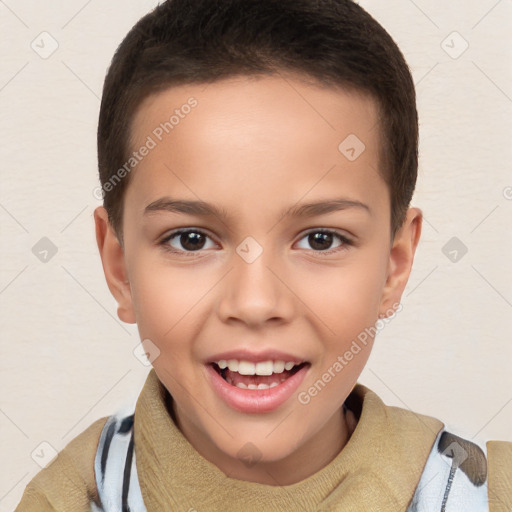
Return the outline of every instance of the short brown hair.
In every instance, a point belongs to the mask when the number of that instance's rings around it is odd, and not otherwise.
[[[326,86],[340,86],[365,92],[377,101],[382,144],[379,171],[388,185],[391,202],[391,231],[393,236],[401,226],[416,185],[418,158],[418,123],[414,84],[404,57],[390,35],[361,7],[350,0],[166,0],[138,21],[122,41],[115,53],[105,79],[100,110],[97,141],[99,173],[104,203],[110,221],[118,236],[122,240],[123,197],[131,174],[127,174],[113,185],[112,179],[129,158],[132,122],[140,102],[149,95],[176,85],[206,83],[238,75],[270,75],[280,71],[289,71],[300,74]]]

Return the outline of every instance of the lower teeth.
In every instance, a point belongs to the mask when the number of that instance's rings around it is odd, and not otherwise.
[[[241,382],[236,384],[235,385],[229,376],[226,380],[229,384],[242,389],[258,390],[265,389],[269,389],[277,386],[281,383],[287,380],[282,378],[280,382],[273,382],[269,385],[267,384],[261,383],[257,385],[255,384],[251,384],[247,385]]]

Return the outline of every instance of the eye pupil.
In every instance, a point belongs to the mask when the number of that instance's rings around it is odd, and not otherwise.
[[[193,232],[187,232],[181,234],[180,239],[182,246],[189,250],[196,250],[202,248],[202,244],[204,244],[204,238],[201,233]]]
[[[316,249],[323,250],[328,248],[332,243],[332,238],[333,238],[332,234],[328,233],[317,232],[309,235],[309,241],[312,247]],[[320,245],[315,247],[315,244],[319,244]]]

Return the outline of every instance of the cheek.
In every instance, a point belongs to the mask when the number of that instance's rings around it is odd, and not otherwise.
[[[179,273],[170,273],[161,267],[157,268],[151,264],[144,265],[143,263],[132,268],[132,284],[131,288],[133,304],[140,334],[144,337],[161,341],[171,337],[175,327],[190,308],[189,304],[194,300],[193,294],[190,290],[192,286],[186,286],[181,282]]]
[[[186,266],[179,268],[167,266],[161,262],[151,261],[140,254],[140,259],[132,267],[131,277],[133,281],[132,290],[132,298],[139,332],[141,339],[150,339],[159,349],[170,365],[174,365],[178,362],[185,363],[191,356],[194,346],[193,340],[198,338],[207,313],[207,296],[218,279],[212,271]]]
[[[314,272],[310,271],[305,274],[309,277],[301,282],[299,296],[337,335],[345,338],[348,334],[353,335],[355,330],[363,328],[374,323],[377,317],[385,280],[385,262],[367,257],[359,252],[349,264],[338,267],[322,267],[318,265]]]
[[[201,329],[206,320],[211,291],[219,277],[212,267],[199,262],[171,260],[163,251],[146,241],[137,242],[144,237],[140,234],[131,233],[126,239],[127,266],[129,270],[132,302],[140,338],[149,340],[159,349],[158,358],[151,362],[155,369],[159,368],[164,374],[168,372],[179,376],[182,381],[190,373],[191,363],[197,359],[197,344],[195,340],[200,339]]]

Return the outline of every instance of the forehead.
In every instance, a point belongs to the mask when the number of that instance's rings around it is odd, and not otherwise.
[[[259,207],[274,208],[286,198],[288,203],[329,195],[361,201],[365,199],[383,207],[387,206],[387,189],[379,171],[380,144],[377,108],[372,98],[356,92],[312,85],[288,74],[262,77],[238,77],[212,83],[173,87],[148,97],[141,104],[133,120],[131,150],[136,151],[145,146],[151,146],[134,170],[127,194],[139,210],[166,195],[186,199],[215,202],[233,212],[240,213],[246,208],[253,211],[258,206],[255,197],[260,197]]]

